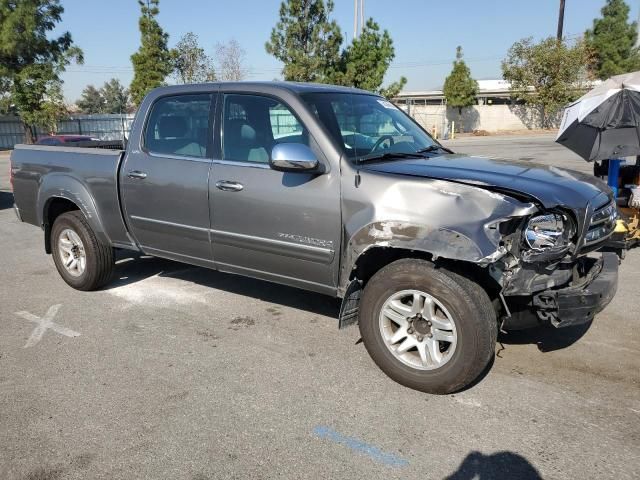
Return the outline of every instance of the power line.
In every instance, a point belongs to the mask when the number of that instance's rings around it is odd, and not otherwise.
[[[119,66],[85,65],[87,66],[77,66],[64,70],[68,73],[93,73],[97,74],[122,73],[133,73],[133,67]],[[450,59],[430,60],[395,62],[389,66],[390,69],[408,68],[416,68],[434,66],[439,66],[451,64],[453,60]],[[282,67],[259,67],[255,68],[250,68],[248,73],[254,75],[280,73]],[[470,63],[485,62],[490,61],[501,60],[504,56],[494,56],[487,57],[465,58],[465,62]]]

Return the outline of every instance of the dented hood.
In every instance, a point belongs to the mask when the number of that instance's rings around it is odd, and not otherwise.
[[[421,159],[401,159],[383,162],[362,164],[360,168],[364,170],[393,174],[448,180],[508,192],[516,192],[533,198],[546,208],[562,206],[581,210],[598,196],[602,197],[595,202],[599,204],[605,203],[610,195],[610,189],[605,183],[595,177],[574,171],[522,161],[496,159],[456,154],[449,154]]]

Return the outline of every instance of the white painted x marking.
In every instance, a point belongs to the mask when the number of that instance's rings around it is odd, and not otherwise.
[[[33,346],[40,342],[45,332],[50,329],[62,335],[69,337],[79,337],[81,334],[75,331],[52,322],[62,304],[58,304],[50,307],[47,312],[42,318],[25,311],[16,312],[15,314],[25,319],[33,322],[37,324],[23,348],[28,348]]]

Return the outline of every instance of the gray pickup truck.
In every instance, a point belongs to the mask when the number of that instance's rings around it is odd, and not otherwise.
[[[462,389],[480,376],[492,359],[499,328],[514,329],[546,323],[558,327],[588,322],[611,301],[617,286],[617,256],[596,251],[614,230],[617,211],[610,189],[595,177],[551,167],[455,154],[435,141],[411,118],[382,97],[364,91],[323,85],[270,82],[262,83],[218,83],[160,88],[150,93],[139,108],[125,151],[18,145],[10,158],[17,217],[44,230],[44,245],[63,279],[75,289],[92,290],[103,286],[112,277],[115,249],[124,249],[306,289],[342,299],[339,326],[358,323],[364,344],[376,364],[396,382],[425,392],[448,393]]]

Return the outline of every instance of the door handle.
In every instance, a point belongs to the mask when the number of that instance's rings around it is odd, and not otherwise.
[[[215,186],[219,189],[224,191],[237,192],[243,190],[243,185],[237,182],[223,180],[221,181],[216,182]]]
[[[141,171],[133,170],[134,171],[129,171],[128,174],[127,174],[129,178],[138,179],[144,179],[147,177],[147,173]]]

